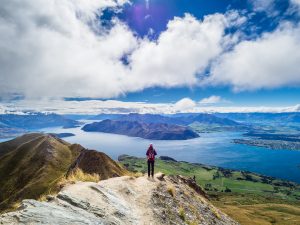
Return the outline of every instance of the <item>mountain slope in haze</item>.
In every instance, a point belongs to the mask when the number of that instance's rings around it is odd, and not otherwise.
[[[116,116],[115,118],[112,118],[112,120],[127,121],[136,121],[144,123],[164,123],[169,124],[184,125],[188,125],[194,123],[192,122],[197,122],[205,124],[214,124],[232,126],[237,126],[241,124],[227,118],[224,118],[218,117],[212,114],[203,113],[189,114],[182,114],[170,116],[155,114],[145,114],[131,113],[129,114]]]
[[[222,118],[215,116],[211,114],[208,114],[202,113],[195,116],[186,117],[185,121],[186,120],[189,123],[198,122],[206,124],[214,124],[223,125],[236,126],[240,125],[240,124],[233,120],[228,119],[226,118]]]
[[[0,122],[0,138],[9,138],[13,137],[26,133],[26,130],[22,129],[23,128],[18,128],[10,126],[6,124]]]
[[[0,205],[0,210],[6,209],[15,203],[25,198],[31,198],[35,199],[55,188],[58,181],[74,168],[78,168],[95,173],[99,174],[102,179],[115,176],[120,176],[125,174],[125,170],[103,153],[94,151],[87,150],[78,144],[70,144],[52,135],[36,133],[27,134],[7,142],[0,143]],[[94,164],[90,164],[86,161],[78,157],[84,155],[83,159],[91,157],[95,158],[100,166]],[[105,172],[102,171],[105,167]]]
[[[146,225],[176,224],[180,225],[193,224],[218,225],[239,225],[233,220],[210,203],[203,194],[202,189],[191,179],[180,176],[164,176],[158,173],[154,179],[147,179],[145,176],[136,178],[127,176],[113,178],[96,183],[88,182],[81,182],[65,187],[57,196],[52,198],[47,202],[40,202],[32,200],[24,200],[21,207],[18,211],[4,214],[0,216],[0,223],[16,225],[43,224],[50,224],[63,225],[67,224],[96,225],[108,224],[131,225],[143,224]]]
[[[215,114],[216,116],[221,118],[225,118],[237,121],[249,123],[259,123],[263,122],[282,123],[300,123],[300,112],[288,112],[286,113],[217,113]]]
[[[62,126],[68,128],[75,127],[79,125],[79,122],[74,120],[68,119],[63,116],[56,114],[53,113],[49,114],[39,113],[32,113],[30,114],[23,115],[13,114],[0,114],[0,122],[9,126],[12,127],[20,128],[25,129],[38,129],[47,127]]]
[[[145,138],[145,139],[162,140],[183,140],[195,138],[199,137],[199,135],[187,127],[172,124],[150,123],[144,123],[136,121],[123,121],[103,120],[105,121],[91,123],[84,126],[82,130],[89,132],[101,132],[110,133],[121,134],[129,136]]]
[[[181,118],[173,118],[162,115],[156,114],[147,114],[129,113],[131,114],[122,115],[116,118],[115,118],[111,120],[126,121],[130,121],[134,122],[135,121],[145,123],[162,123],[169,124],[184,125],[188,125],[182,121]]]

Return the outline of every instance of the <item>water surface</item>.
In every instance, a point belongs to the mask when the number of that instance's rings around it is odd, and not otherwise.
[[[152,142],[159,155],[169,156],[181,161],[200,163],[234,169],[255,172],[266,175],[293,181],[300,183],[300,151],[280,150],[272,150],[259,147],[236,144],[232,143],[232,139],[241,137],[241,133],[233,132],[221,132],[201,134],[201,137],[195,139],[174,141],[149,140],[121,135],[93,132],[85,132],[78,128],[64,129],[57,127],[44,129],[41,131],[52,133],[63,133],[67,132],[74,133],[76,136],[62,138],[71,143],[78,143],[87,148],[102,151],[116,160],[120,154],[126,154],[134,156],[143,157],[149,144]]]

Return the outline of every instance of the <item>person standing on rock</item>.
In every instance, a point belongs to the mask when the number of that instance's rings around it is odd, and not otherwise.
[[[148,177],[150,177],[150,172],[152,176],[153,179],[154,173],[154,167],[155,159],[155,155],[157,155],[156,150],[154,149],[152,144],[151,143],[146,153],[148,166]]]

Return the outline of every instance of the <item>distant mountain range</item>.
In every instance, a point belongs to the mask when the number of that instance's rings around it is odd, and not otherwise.
[[[68,119],[61,115],[50,113],[52,114],[37,113],[33,113],[31,114],[25,115],[9,114],[0,114],[0,123],[9,127],[19,128],[26,129],[37,129],[49,127],[62,126],[66,128],[76,127],[80,124],[79,122],[71,119]]]
[[[289,113],[219,113],[213,114],[216,116],[221,118],[225,118],[243,123],[258,123],[263,122],[284,123],[300,123],[300,113],[298,112],[291,112]]]
[[[136,121],[144,123],[161,123],[181,125],[186,125],[184,126],[194,123],[192,122],[197,122],[205,124],[210,124],[227,125],[236,126],[240,125],[240,124],[230,119],[218,117],[212,114],[201,113],[193,114],[181,114],[169,115],[149,114],[145,114],[132,113],[128,114],[117,114],[113,115],[107,114],[101,114],[94,117],[92,118],[95,119],[108,119],[120,121]]]
[[[126,174],[126,171],[104,153],[86,149],[80,145],[68,143],[52,135],[37,133],[30,133],[7,142],[0,143],[0,207],[0,211],[9,208],[15,203],[23,199],[31,198],[36,199],[42,195],[48,193],[56,187],[56,184],[60,179],[79,167],[83,172],[91,174],[95,173],[100,175],[101,179],[105,179]]]
[[[145,139],[162,140],[183,140],[195,138],[199,137],[199,135],[187,127],[173,124],[161,123],[148,123],[137,121],[128,121],[124,120],[120,121],[104,120],[100,122],[96,122],[86,125],[81,129],[88,132],[103,132],[108,133],[121,134],[129,136],[145,138]],[[159,115],[154,115],[155,118]]]
[[[0,136],[1,140],[3,138],[9,138],[14,137],[18,135],[26,133],[26,130],[24,129],[14,127],[10,127],[9,125],[4,124],[0,122]]]

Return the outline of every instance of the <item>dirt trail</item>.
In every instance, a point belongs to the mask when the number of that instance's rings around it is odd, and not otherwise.
[[[57,197],[64,200],[74,205],[72,201],[80,196],[80,201],[88,203],[93,213],[98,210],[102,216],[112,222],[119,224],[128,224],[151,225],[158,224],[154,217],[151,205],[151,195],[156,188],[160,181],[156,178],[149,178],[145,176],[136,178],[126,176],[109,179],[102,181],[97,184],[80,182],[76,184],[66,187]]]
[[[169,176],[161,180],[161,174],[156,174],[154,179],[145,176],[136,178],[127,176],[119,177],[101,181],[99,183],[85,182],[79,182],[66,187],[55,197],[50,198],[48,202],[41,202],[33,200],[24,200],[21,207],[18,211],[0,215],[0,224],[21,225],[37,224],[76,225],[148,225],[173,224],[183,225],[190,224],[217,225],[236,225],[238,224],[209,203],[201,192],[200,186],[196,186],[192,179],[179,176]]]
[[[151,205],[151,196],[153,192],[157,187],[160,181],[156,178],[149,178],[144,176],[136,178],[126,177],[114,178],[113,183],[111,180],[103,181],[99,183],[99,187],[108,189],[118,194],[120,199],[124,199],[132,208],[132,215],[138,220],[140,224],[146,225],[157,224],[157,221],[155,221]]]

